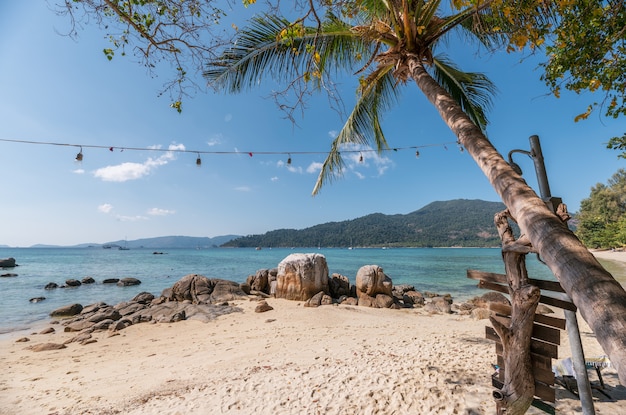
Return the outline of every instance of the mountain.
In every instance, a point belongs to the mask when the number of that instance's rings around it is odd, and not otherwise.
[[[437,201],[409,214],[388,215],[376,213],[351,220],[339,222],[330,222],[299,230],[291,229],[274,230],[261,235],[251,235],[234,239],[222,245],[226,247],[347,247],[351,246],[364,247],[446,247],[454,246],[471,247],[500,246],[500,240],[493,222],[494,214],[505,209],[503,203],[478,200],[457,199],[449,201]]]
[[[110,242],[103,245],[113,247],[124,246],[131,249],[142,248],[156,249],[167,248],[184,248],[188,249],[199,248],[214,248],[224,244],[231,240],[240,237],[237,235],[222,235],[224,236],[211,237],[168,236],[140,239],[129,241],[122,240]]]

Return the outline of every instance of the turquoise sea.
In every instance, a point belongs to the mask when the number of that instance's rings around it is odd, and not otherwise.
[[[277,267],[278,263],[292,253],[319,253],[326,257],[330,273],[339,273],[348,277],[354,284],[356,273],[361,266],[371,264],[380,265],[395,284],[413,284],[417,290],[451,294],[456,301],[462,301],[485,292],[476,288],[476,282],[466,278],[466,269],[473,269],[492,272],[504,272],[500,250],[495,248],[433,248],[355,249],[317,248],[273,249],[220,248],[199,250],[191,249],[165,249],[160,256],[147,249],[122,250],[95,248],[0,248],[0,258],[14,257],[19,265],[12,269],[0,270],[0,274],[17,273],[17,277],[0,277],[0,334],[26,329],[47,320],[51,311],[64,305],[75,303],[86,305],[101,301],[111,304],[129,300],[140,292],[146,291],[158,295],[185,275],[193,273],[240,282],[260,269]],[[527,260],[529,275],[536,278],[553,279],[549,269],[530,255]],[[69,279],[81,280],[87,276],[93,277],[97,283],[73,288],[45,290],[44,286],[50,282],[62,285]],[[140,286],[122,287],[102,283],[103,279],[133,277],[143,281]],[[30,303],[30,298],[45,297],[42,302]]]

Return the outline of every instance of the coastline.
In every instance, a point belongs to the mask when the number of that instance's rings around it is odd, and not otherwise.
[[[309,414],[489,414],[495,411],[490,377],[495,361],[494,344],[484,336],[486,321],[454,314],[433,316],[420,309],[389,310],[350,306],[303,307],[301,302],[276,299],[267,299],[273,310],[255,314],[256,301],[237,301],[232,303],[244,311],[219,317],[207,323],[190,320],[175,323],[137,324],[120,331],[114,337],[108,332],[94,333],[97,342],[84,345],[70,343],[65,349],[37,352],[27,349],[30,344],[61,343],[76,333],[64,333],[61,325],[52,325],[54,334],[29,334],[30,343],[17,343],[15,338],[0,341],[0,361],[4,370],[0,377],[0,414],[132,414]],[[596,396],[598,413],[620,413],[626,398],[626,389],[618,384],[615,372],[608,368],[602,372],[607,389],[616,402]],[[576,413],[581,403],[568,392],[557,388],[557,412]],[[603,353],[590,331],[580,318],[585,351],[589,356]],[[569,356],[568,336],[562,336],[561,357]],[[532,407],[528,414],[542,413]]]

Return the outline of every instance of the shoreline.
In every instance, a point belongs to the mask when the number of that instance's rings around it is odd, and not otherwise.
[[[92,333],[95,342],[87,344],[69,343],[65,349],[35,352],[27,347],[45,343],[63,343],[76,335],[49,321],[26,334],[30,342],[15,342],[23,333],[10,333],[0,337],[0,363],[4,370],[0,377],[0,415],[29,414],[69,415],[89,413],[142,415],[154,413],[196,415],[209,413],[258,415],[325,414],[347,415],[352,414],[489,414],[495,412],[490,375],[496,360],[494,343],[485,338],[485,327],[490,322],[456,314],[430,314],[420,308],[393,310],[341,305],[304,307],[302,302],[271,298],[266,301],[274,308],[266,313],[255,313],[256,299],[232,301],[232,305],[243,309],[207,322],[188,320],[172,323],[141,323],[113,333],[108,331]],[[613,400],[594,392],[594,404],[598,413],[613,414],[625,413],[626,388],[620,386],[614,369],[610,367],[602,371],[607,392]],[[580,401],[562,387],[556,387],[558,413],[580,413]],[[579,314],[579,324],[586,357],[604,354],[590,329]],[[599,258],[615,262],[626,269],[626,252],[593,252]],[[568,336],[562,333],[559,357],[570,357]],[[541,411],[531,408],[527,414],[538,415]],[[590,381],[596,381],[595,372],[589,371]],[[44,328],[53,328],[55,332],[43,334]]]

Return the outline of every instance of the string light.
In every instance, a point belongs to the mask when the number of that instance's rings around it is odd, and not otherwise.
[[[83,148],[104,149],[112,152],[118,148],[121,153],[126,150],[133,151],[137,151],[179,153],[197,153],[196,166],[202,166],[201,154],[226,155],[235,155],[248,154],[250,158],[254,155],[288,155],[287,164],[291,164],[293,154],[306,155],[328,155],[329,151],[261,151],[257,152],[247,151],[209,151],[186,149],[182,149],[134,147],[117,147],[113,146],[49,142],[9,139],[4,139],[0,138],[0,142],[8,142],[26,144],[72,147],[80,148],[74,160],[81,162],[83,159]],[[414,150],[417,158],[420,154],[419,149],[430,147],[442,147],[447,150],[447,145],[454,144],[458,145],[461,152],[465,150],[459,140],[455,142],[436,143],[414,146],[379,149],[363,149],[357,150],[343,149],[336,154],[341,157],[341,153],[359,153],[359,162],[363,162],[364,157],[363,153],[382,153],[391,151],[396,152],[404,150]]]

